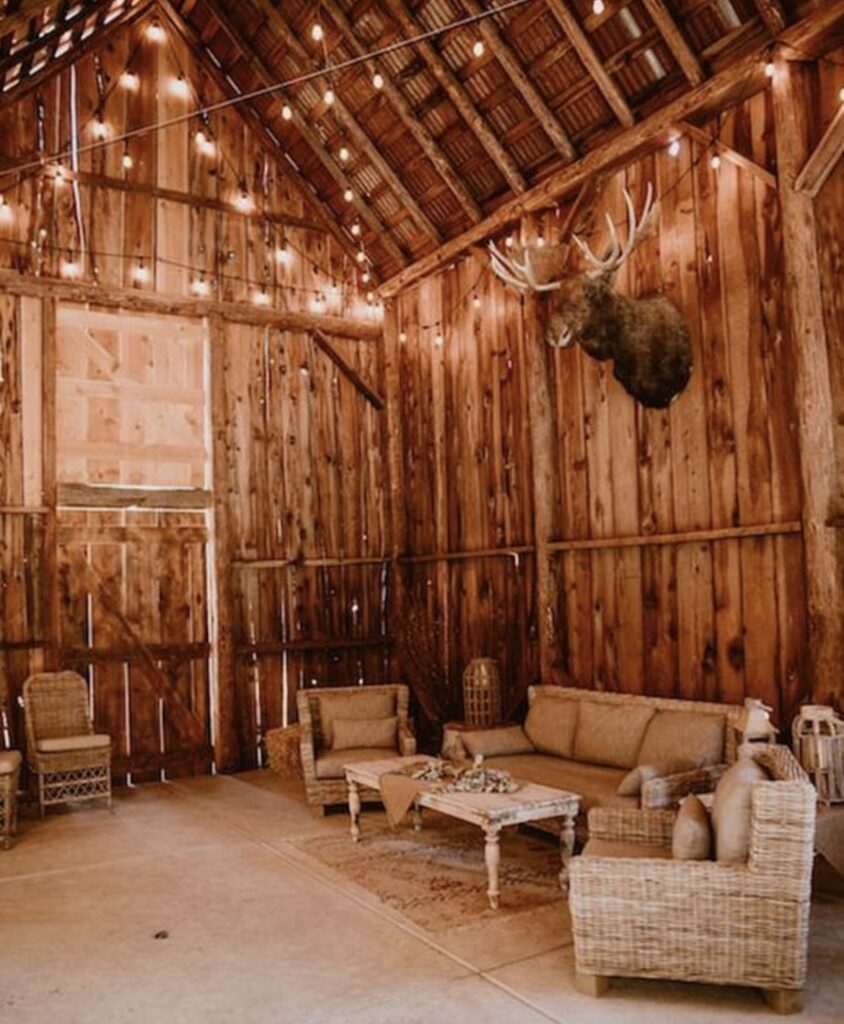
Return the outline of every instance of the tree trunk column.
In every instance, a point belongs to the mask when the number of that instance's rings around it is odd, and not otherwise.
[[[796,178],[811,152],[809,66],[779,59],[772,84],[780,201],[782,212],[785,298],[795,358],[798,431],[803,489],[802,514],[809,617],[809,660],[813,700],[830,703],[840,687],[839,676],[844,650],[841,608],[841,566],[836,549],[836,538],[831,519],[836,470],[833,409],[828,346],[824,325],[814,205],[810,196],[794,189]]]

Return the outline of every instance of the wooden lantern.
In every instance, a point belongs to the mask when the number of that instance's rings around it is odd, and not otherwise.
[[[490,726],[498,724],[501,720],[501,680],[497,660],[490,658],[476,658],[471,660],[463,675],[464,718],[467,724],[473,725]]]
[[[831,707],[816,705],[804,705],[793,723],[792,730],[794,751],[806,771],[812,778],[820,800],[829,803],[844,801],[844,721]]]

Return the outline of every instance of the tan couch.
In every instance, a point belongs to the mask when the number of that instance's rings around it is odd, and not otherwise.
[[[583,813],[596,806],[653,808],[670,806],[678,795],[712,789],[714,765],[735,760],[735,724],[741,711],[741,706],[594,691],[539,684],[529,689],[529,707],[521,753],[516,732],[505,742],[503,729],[496,744],[496,729],[485,733],[466,733],[461,737],[467,756],[483,753],[485,765],[509,771],[516,778],[579,793]],[[646,777],[639,792],[621,795],[617,788],[629,773],[641,765]]]

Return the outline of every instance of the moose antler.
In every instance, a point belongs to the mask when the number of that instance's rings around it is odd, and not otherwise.
[[[611,240],[605,256],[601,259],[595,255],[588,244],[575,234],[571,235],[573,240],[592,269],[591,274],[596,275],[614,272],[627,260],[646,229],[655,210],[652,183],[648,182],[645,200],[640,218],[637,220],[632,199],[627,189],[623,189],[623,197],[627,212],[628,226],[627,239],[624,245],[620,243],[616,227],[609,213],[605,214]]]
[[[548,291],[560,288],[562,280],[541,283],[537,279],[531,260],[531,255],[529,249],[524,249],[524,263],[509,257],[502,253],[494,242],[490,241],[489,248],[493,272],[502,280],[521,291]]]

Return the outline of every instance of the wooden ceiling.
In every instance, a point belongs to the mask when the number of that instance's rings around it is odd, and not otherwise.
[[[382,282],[470,230],[495,212],[691,91],[749,53],[759,53],[792,23],[819,8],[817,0],[605,0],[602,13],[595,13],[592,0],[523,0],[494,16],[332,72],[331,68],[492,7],[475,0],[163,0],[157,4],[140,0],[7,0],[0,24],[0,102],[7,103],[132,19],[157,13],[185,37],[235,96],[319,71],[327,72],[247,102],[264,126],[265,135],[308,184],[330,218],[342,225],[351,246],[362,246]],[[324,27],[324,39],[316,42],[310,33],[315,21]],[[824,0],[823,8],[842,6],[839,0]],[[336,96],[332,105],[325,100],[328,87]]]

